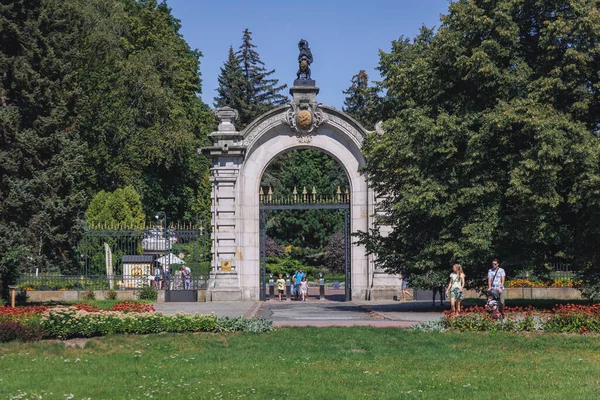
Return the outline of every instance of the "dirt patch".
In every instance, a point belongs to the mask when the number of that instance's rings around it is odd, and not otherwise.
[[[363,349],[352,349],[348,351],[351,353],[366,353],[367,351]]]
[[[65,347],[70,348],[84,348],[87,343],[89,342],[89,338],[74,338],[76,339],[71,339],[63,341]]]

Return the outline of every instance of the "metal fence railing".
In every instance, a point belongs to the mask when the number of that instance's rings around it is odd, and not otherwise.
[[[173,275],[169,281],[162,281],[158,286],[154,280],[154,276],[126,275],[82,275],[78,276],[70,275],[48,274],[22,274],[19,278],[17,284],[20,290],[56,291],[77,290],[115,290],[140,289],[144,287],[151,286],[165,290],[184,290],[186,284],[179,273]],[[207,285],[208,275],[192,274],[190,281],[190,290],[205,289]]]
[[[527,270],[518,271],[513,278],[508,280],[508,287],[577,287],[580,283],[580,277],[578,272],[571,264],[563,263],[553,263],[548,265],[546,272],[535,272]]]

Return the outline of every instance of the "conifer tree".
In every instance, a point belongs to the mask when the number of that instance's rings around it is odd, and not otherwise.
[[[274,107],[285,105],[289,101],[288,97],[280,93],[288,86],[285,84],[279,85],[278,79],[270,77],[275,73],[275,69],[268,71],[265,67],[258,53],[255,49],[257,46],[252,43],[251,32],[246,28],[243,33],[242,44],[236,54],[240,66],[245,80],[245,99],[248,105],[247,109],[237,110],[241,113],[237,123],[241,126],[245,126],[261,114]]]
[[[77,24],[70,23],[77,14],[70,3],[65,5],[60,1],[33,2],[20,0],[0,6],[0,72],[0,213],[0,279],[5,289],[16,277],[19,272],[27,268],[59,268],[68,263],[71,257],[68,233],[77,211],[82,209],[85,197],[79,183],[83,172],[82,154],[84,150],[80,142],[74,114],[74,101],[77,91],[76,77],[71,67],[76,53],[74,49],[77,36]]]
[[[364,70],[360,70],[359,73],[352,77],[352,85],[342,93],[347,95],[344,102],[344,106],[342,110],[350,115],[362,124],[366,129],[373,129],[374,125],[377,121],[376,107],[377,103],[377,89],[373,87],[369,87],[368,76]]]
[[[248,109],[247,99],[245,95],[246,88],[246,84],[243,73],[238,60],[232,47],[230,46],[227,60],[221,68],[221,72],[218,78],[219,87],[216,90],[218,95],[214,100],[214,106],[218,108],[228,106],[239,111]]]

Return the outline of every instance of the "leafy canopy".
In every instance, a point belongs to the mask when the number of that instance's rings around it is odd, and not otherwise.
[[[380,262],[393,271],[407,265],[413,274],[424,274],[461,261],[470,277],[483,278],[491,257],[498,255],[506,268],[532,268],[543,274],[549,261],[568,261],[583,268],[598,264],[599,249],[589,244],[599,242],[598,213],[600,184],[598,131],[600,120],[600,11],[593,1],[577,0],[563,1],[492,0],[486,1],[458,1],[451,4],[437,31],[425,28],[412,40],[402,37],[392,43],[392,51],[380,55],[381,88],[386,92],[381,109],[386,120],[384,135],[372,134],[363,147],[369,161],[365,169],[373,188],[382,196],[380,207],[387,213],[380,221],[393,227],[389,236],[377,230],[362,233],[361,238],[371,252],[378,253]]]
[[[126,187],[117,189],[113,192],[106,192],[102,190],[94,196],[86,212],[86,221],[91,226],[103,226],[103,225],[115,227],[119,226],[130,228],[136,228],[143,227],[145,222],[145,215],[143,212],[141,200],[139,195],[131,185]]]

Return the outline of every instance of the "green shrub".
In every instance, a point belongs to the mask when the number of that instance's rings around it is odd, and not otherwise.
[[[114,290],[112,289],[107,292],[106,291],[106,296],[105,296],[107,300],[116,300],[117,296],[117,292]]]
[[[442,320],[445,328],[463,332],[468,331],[488,331],[495,332],[499,331],[514,332],[519,332],[545,330],[544,320],[540,319],[537,323],[533,315],[529,313],[521,314],[506,314],[504,319],[494,319],[490,314],[473,312],[462,314],[455,316],[446,315]]]
[[[74,307],[57,307],[44,313],[39,323],[43,331],[45,337],[63,339],[78,337],[89,337],[113,334],[144,334],[164,332],[235,332],[239,331],[256,332],[264,332],[273,330],[271,321],[260,319],[253,320],[242,317],[237,318],[219,317],[213,314],[209,315],[192,315],[179,313],[171,316],[153,312],[135,313],[124,313],[111,311],[105,312],[88,312],[79,310]]]
[[[95,293],[91,290],[88,289],[83,295],[83,300],[87,301],[91,301],[96,299]]]
[[[446,331],[445,323],[442,319],[437,321],[433,321],[423,322],[418,324],[411,327],[409,328],[412,330],[426,332],[442,332]]]
[[[18,322],[6,321],[1,323],[0,324],[0,343],[7,342],[15,340],[19,340],[23,342],[28,342],[40,340],[43,335],[42,327],[38,324],[25,324]]]
[[[216,321],[216,330],[220,332],[234,332],[238,331],[257,332],[264,332],[273,330],[272,322],[261,318],[254,319],[250,319],[243,317],[218,317]]]
[[[158,293],[156,289],[154,287],[150,286],[146,286],[139,290],[138,295],[138,299],[143,300],[149,300],[156,301],[158,297]]]
[[[76,337],[86,337],[101,336],[111,334],[143,334],[163,332],[216,332],[216,316],[212,315],[207,316],[179,314],[172,316],[165,315],[158,313],[131,313],[109,312],[81,312],[72,307],[66,308],[57,308],[50,311],[42,317],[42,325],[46,337],[64,339]]]
[[[20,290],[16,293],[15,300],[16,304],[20,305],[24,305],[26,304],[29,297],[26,290]]]
[[[285,275],[289,273],[291,275],[300,268],[307,274],[308,280],[317,279],[320,271],[318,268],[310,266],[305,265],[299,260],[288,257],[282,259],[274,257],[267,258],[266,270],[268,274],[271,273],[275,276],[278,276],[280,274]]]

